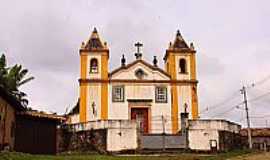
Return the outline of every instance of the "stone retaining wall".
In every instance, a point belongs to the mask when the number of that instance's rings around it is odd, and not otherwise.
[[[106,153],[106,144],[107,130],[105,129],[91,130],[76,132],[71,132],[65,129],[59,129],[58,132],[58,152],[67,152],[71,151],[82,152],[93,152]]]

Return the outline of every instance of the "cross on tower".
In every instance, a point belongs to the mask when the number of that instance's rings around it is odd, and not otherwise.
[[[137,47],[137,52],[135,53],[136,59],[140,59],[142,57],[142,53],[140,51],[140,47],[144,46],[143,45],[142,43],[138,42],[136,44],[135,42],[135,47]]]

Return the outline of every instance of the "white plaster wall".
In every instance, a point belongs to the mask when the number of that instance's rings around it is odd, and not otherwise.
[[[176,55],[175,61],[176,67],[177,79],[180,80],[189,80],[191,76],[190,75],[191,72],[189,71],[191,71],[190,66],[190,55],[188,54],[183,54],[181,55]],[[182,58],[186,60],[186,65],[187,73],[180,73],[179,60],[182,59]]]
[[[167,103],[155,103],[155,98],[154,101],[153,106],[151,106],[151,111],[152,115],[151,120],[152,118],[152,124],[151,133],[163,133],[162,119],[162,115],[164,118],[165,128],[165,132],[168,133],[172,133],[171,113],[171,96],[170,92],[171,88],[170,86],[167,86],[168,98],[167,96],[168,100]]]
[[[189,129],[188,134],[189,145],[190,149],[195,150],[204,150],[202,151],[210,150],[210,140],[216,140],[217,142],[217,147],[219,150],[219,139],[218,130],[213,130],[195,129]]]
[[[87,104],[87,121],[91,121],[96,120],[101,118],[101,84],[97,83],[92,83],[88,85],[88,89]],[[92,105],[94,101],[95,104],[96,114],[93,114],[93,110]]]
[[[239,133],[241,126],[235,123],[230,122],[225,120],[189,120],[189,132],[188,130],[189,138],[188,136],[189,144],[190,148],[196,150],[210,150],[210,140],[216,140],[217,142],[217,149],[219,149],[219,138],[218,131],[227,131],[237,133]]]
[[[178,103],[179,109],[178,107],[179,113],[180,116],[180,113],[184,112],[185,110],[184,104],[186,103],[188,106],[187,111],[189,114],[189,118],[192,118],[192,114],[191,110],[192,106],[191,99],[192,98],[191,93],[191,86],[187,85],[180,85],[182,86],[178,86]]]
[[[115,151],[128,150],[137,149],[138,145],[137,140],[138,140],[137,133],[137,126],[135,121],[127,120],[107,120],[105,121],[91,121],[87,123],[77,124],[73,126],[75,130],[75,131],[80,132],[78,131],[88,130],[107,129],[107,135],[106,139],[107,143],[107,151]]]
[[[109,86],[109,90],[108,95],[109,99],[108,118],[111,119],[125,119],[125,120],[129,119],[128,110],[128,102],[126,101],[127,97],[126,96],[126,92],[127,86],[125,86],[125,95],[124,99],[125,98],[124,102],[112,102],[112,87],[115,86],[122,85],[126,85],[121,83],[120,83],[118,84],[110,84]]]
[[[171,133],[171,126],[170,122],[171,116],[171,96],[170,89],[171,91],[169,84],[140,84],[122,83],[124,84],[118,83],[119,84],[114,83],[110,84],[109,91],[109,119],[130,119],[130,116],[128,103],[127,99],[151,99],[152,101],[149,106],[151,111],[151,128],[149,128],[150,132],[153,133],[161,133],[163,128],[162,127],[162,123],[161,116],[164,115],[164,116],[167,120],[165,128],[167,133]],[[112,102],[112,86],[115,85],[124,85],[125,87],[125,101],[123,102]],[[168,99],[167,103],[155,103],[155,86],[158,85],[167,86],[167,93]]]
[[[119,129],[121,128],[115,129],[110,129],[110,127],[107,131],[107,150],[110,151],[117,151],[126,150],[137,149],[138,146],[137,141],[137,132],[136,128],[134,129]]]
[[[155,88],[154,84],[133,84],[125,86],[126,88],[126,99],[152,99],[154,102],[155,94]]]
[[[119,121],[115,120],[117,121],[109,121],[107,133],[107,150],[110,151],[117,151],[126,150],[135,149],[138,147],[137,140],[137,129],[136,122],[134,121]]]
[[[196,130],[205,129],[212,129],[228,131],[236,133],[239,133],[241,126],[235,123],[230,122],[225,120],[205,120],[202,119],[198,120],[189,120],[189,128],[192,129],[198,129]]]

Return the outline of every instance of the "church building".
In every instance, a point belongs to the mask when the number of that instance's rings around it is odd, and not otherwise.
[[[196,52],[192,43],[188,45],[183,38],[179,31],[177,31],[174,41],[170,43],[164,55],[164,69],[159,67],[157,59],[155,55],[152,62],[148,62],[144,60],[141,51],[142,43],[136,43],[137,50],[134,59],[131,63],[126,63],[125,55],[109,55],[109,47],[101,39],[96,29],[94,29],[88,41],[82,44],[80,51],[80,77],[79,81],[80,89],[79,114],[78,122],[71,123],[82,123],[91,121],[106,120],[132,120],[136,121],[141,132],[146,133],[163,133],[164,129],[168,133],[178,133],[181,129],[180,113],[189,113],[189,119],[198,119],[198,109],[197,86],[198,81],[196,75]],[[110,56],[120,56],[119,61],[121,65],[117,68],[112,70],[108,68]]]

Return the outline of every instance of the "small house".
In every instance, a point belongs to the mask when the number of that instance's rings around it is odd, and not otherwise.
[[[269,151],[270,149],[270,128],[251,128],[252,141],[252,145],[253,149]],[[241,130],[240,133],[246,141],[246,147],[247,145],[247,139],[248,135],[247,128],[245,128]]]
[[[25,109],[21,104],[21,103],[16,100],[16,98],[9,94],[2,88],[0,86],[0,150],[7,149],[12,150],[14,149],[15,139],[15,132],[16,124],[15,126],[16,118],[16,112],[19,111],[24,111]]]
[[[44,112],[32,111],[28,111],[26,112],[18,112],[16,115],[17,121],[16,119],[15,146],[15,150],[18,152],[30,153],[35,154],[56,154],[57,152],[57,125],[66,120],[65,119],[65,118],[61,116],[54,114],[49,114]]]

